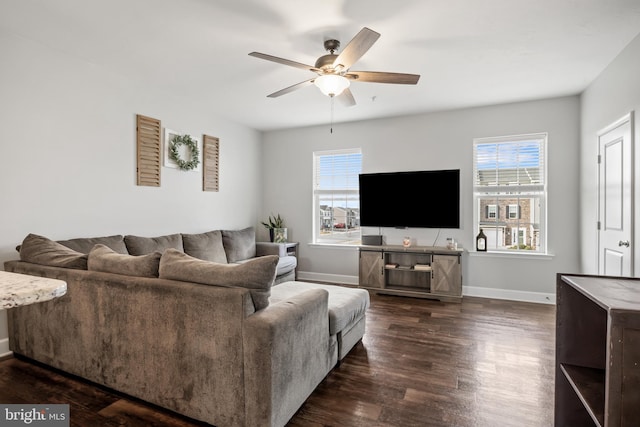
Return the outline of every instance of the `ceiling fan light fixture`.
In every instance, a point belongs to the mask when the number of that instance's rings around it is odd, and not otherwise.
[[[339,96],[344,90],[350,86],[350,81],[346,77],[339,75],[330,74],[326,74],[318,77],[314,80],[314,84],[320,89],[322,93],[326,95],[331,97],[335,96]]]

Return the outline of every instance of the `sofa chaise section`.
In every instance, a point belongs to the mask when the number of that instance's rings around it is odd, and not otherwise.
[[[292,296],[309,290],[316,289],[328,291],[329,334],[335,338],[338,346],[338,360],[342,360],[349,352],[362,338],[365,332],[366,312],[370,304],[370,297],[367,290],[298,281],[281,283],[271,289],[270,303],[285,301]]]

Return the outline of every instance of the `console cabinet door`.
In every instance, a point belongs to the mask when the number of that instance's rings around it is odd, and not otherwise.
[[[432,262],[433,276],[431,286],[431,293],[438,294],[460,296],[462,295],[462,282],[460,257],[456,255],[435,255],[434,253]]]
[[[384,270],[383,251],[360,251],[359,270],[359,285],[363,287],[376,288],[384,288]]]

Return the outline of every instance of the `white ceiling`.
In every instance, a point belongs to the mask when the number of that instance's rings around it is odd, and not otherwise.
[[[576,94],[580,93],[640,31],[640,0],[177,0],[0,0],[0,29],[36,41],[145,84],[207,102],[212,113],[260,130],[266,130],[328,123],[330,119],[330,99],[311,86],[275,99],[265,95],[315,76],[311,72],[250,57],[247,53],[257,51],[312,65],[324,53],[323,40],[333,37],[341,41],[343,47],[365,25],[382,36],[351,70],[402,72],[422,75],[417,86],[354,82],[350,88],[358,104],[350,108],[334,103],[334,122],[350,121]]]

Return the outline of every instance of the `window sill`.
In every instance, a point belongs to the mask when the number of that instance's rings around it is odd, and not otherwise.
[[[483,252],[472,250],[468,250],[469,256],[476,257],[506,258],[517,259],[525,259],[548,260],[552,260],[555,256],[554,254],[546,253],[535,253],[513,252],[509,252],[491,251]]]
[[[347,244],[327,243],[309,243],[308,246],[311,247],[330,249],[337,249],[356,250],[358,249],[360,245],[358,244]]]

